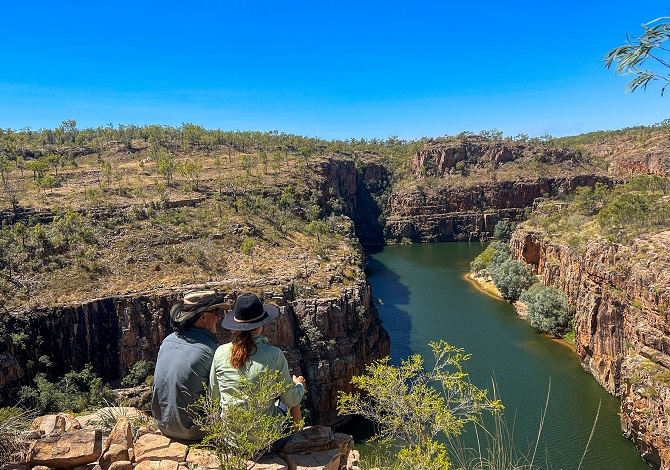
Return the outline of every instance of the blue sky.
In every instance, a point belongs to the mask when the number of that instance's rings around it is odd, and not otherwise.
[[[669,118],[668,97],[661,97],[659,84],[651,84],[647,91],[623,92],[628,79],[605,69],[602,60],[607,51],[624,43],[627,32],[638,36],[641,24],[670,13],[670,1],[572,1],[554,2],[506,1],[379,1],[302,2],[227,1],[151,2],[8,2],[3,6],[0,33],[0,128],[55,128],[65,119],[76,119],[79,128],[124,124],[163,124],[178,126],[185,122],[226,130],[271,130],[330,139],[386,137],[394,135],[407,139],[497,128],[507,135],[549,133],[556,136],[650,124]]]

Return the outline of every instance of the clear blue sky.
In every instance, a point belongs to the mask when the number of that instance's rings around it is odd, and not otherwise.
[[[407,139],[497,128],[509,135],[524,133],[537,137],[545,132],[557,136],[651,124],[670,117],[668,97],[661,97],[658,83],[632,93],[623,92],[628,79],[604,68],[602,60],[607,51],[623,43],[627,32],[638,36],[641,24],[670,13],[670,1],[469,1],[357,1],[323,2],[207,1],[7,2],[2,6],[0,36],[0,128],[55,128],[65,119],[76,119],[79,128],[124,124],[163,124],[178,126],[185,122],[226,130],[271,130],[330,139],[397,136]]]

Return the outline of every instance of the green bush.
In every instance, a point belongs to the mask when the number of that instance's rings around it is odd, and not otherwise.
[[[518,300],[522,292],[532,286],[537,280],[533,273],[529,270],[525,263],[517,260],[508,259],[499,265],[491,266],[489,270],[494,283],[504,298],[510,301],[514,301]]]
[[[134,364],[127,375],[122,379],[121,384],[123,386],[131,387],[140,385],[145,383],[146,379],[153,374],[155,366],[153,362],[142,359]]]
[[[41,413],[47,413],[64,411],[81,412],[92,408],[104,406],[114,401],[115,397],[109,385],[103,382],[101,378],[93,372],[91,364],[87,364],[83,370],[79,372],[72,371],[67,373],[57,382],[53,383],[49,381],[44,373],[37,374],[34,380],[35,387],[23,386],[19,391],[19,397],[28,408],[34,409]]]
[[[396,451],[397,468],[416,470],[449,469],[449,458],[446,446],[437,440],[438,435],[445,437],[456,436],[463,432],[466,423],[476,421],[483,411],[495,411],[502,408],[500,402],[487,399],[487,390],[480,390],[469,382],[463,364],[471,356],[441,340],[430,344],[436,359],[432,370],[426,370],[421,355],[414,355],[403,361],[400,366],[391,365],[388,357],[374,362],[366,368],[366,375],[352,377],[352,384],[363,393],[339,393],[338,410],[340,415],[357,414],[372,421],[377,425],[378,433],[374,438],[386,447],[393,447]]]
[[[510,240],[512,233],[516,227],[516,223],[508,220],[500,220],[495,226],[493,235],[494,239],[499,240]]]
[[[470,263],[470,272],[476,275],[485,275],[490,273],[490,268],[498,266],[508,259],[510,255],[509,245],[500,241],[494,241]]]
[[[569,318],[566,295],[554,287],[544,286],[538,283],[531,287],[521,295],[520,300],[528,307],[528,319],[531,325],[540,331],[554,335],[559,336],[566,331],[569,322]]]

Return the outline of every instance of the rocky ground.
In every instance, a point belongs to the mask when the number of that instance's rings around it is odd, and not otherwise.
[[[219,470],[218,456],[210,450],[172,440],[155,431],[155,423],[152,418],[133,408],[102,408],[94,414],[76,417],[69,414],[46,415],[35,419],[30,430],[25,434],[24,450],[15,456],[14,462],[0,464],[0,470],[133,470],[176,470],[186,468],[193,470]],[[293,434],[278,452],[265,455],[256,463],[248,462],[257,470],[341,470],[358,470],[358,453],[353,450],[353,438],[349,435],[333,432],[329,427],[313,426]],[[107,429],[105,437],[101,428]]]

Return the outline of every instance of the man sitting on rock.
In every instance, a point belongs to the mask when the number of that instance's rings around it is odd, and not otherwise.
[[[205,434],[199,427],[195,425],[187,410],[204,392],[203,384],[209,381],[210,370],[214,353],[218,345],[215,333],[217,323],[222,315],[231,308],[231,304],[225,302],[224,298],[213,291],[200,291],[187,294],[183,300],[172,306],[170,313],[170,323],[176,331],[165,338],[160,347],[155,370],[152,403],[152,411],[159,429],[164,435],[175,439],[193,441],[202,439]]]

